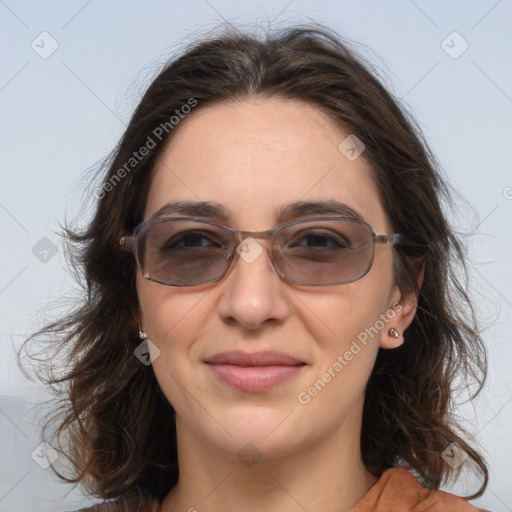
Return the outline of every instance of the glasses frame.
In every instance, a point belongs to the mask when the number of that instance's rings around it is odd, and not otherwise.
[[[376,244],[382,244],[391,245],[405,242],[403,235],[395,233],[384,235],[377,235],[369,223],[359,218],[334,216],[319,216],[299,219],[276,227],[270,230],[262,231],[256,231],[236,230],[215,221],[198,217],[160,217],[141,222],[132,232],[122,235],[118,241],[119,247],[133,253],[137,267],[145,279],[167,286],[184,287],[192,287],[217,282],[223,279],[235,266],[233,262],[237,260],[237,248],[246,238],[263,239],[270,240],[272,246],[267,251],[274,270],[286,282],[304,286],[331,286],[351,283],[364,277],[370,270],[373,264]],[[278,233],[284,229],[297,224],[321,220],[336,221],[348,221],[366,225],[371,231],[373,245],[371,258],[365,271],[351,279],[332,283],[308,284],[287,278],[276,265],[274,254],[276,252],[274,243]],[[155,279],[145,273],[140,262],[138,251],[137,238],[143,230],[153,225],[176,220],[183,221],[195,221],[203,224],[214,225],[227,231],[232,236],[233,248],[227,259],[229,263],[224,272],[219,277],[202,282],[192,284],[170,283]]]

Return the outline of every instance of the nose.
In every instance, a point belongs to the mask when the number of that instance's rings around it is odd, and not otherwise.
[[[285,288],[286,284],[282,281],[273,266],[266,248],[258,241],[250,237],[243,240],[237,248],[238,257],[233,263],[234,267],[222,283],[222,295],[218,303],[219,314],[225,322],[242,326],[248,329],[255,330],[267,322],[283,323],[290,314],[290,307]]]

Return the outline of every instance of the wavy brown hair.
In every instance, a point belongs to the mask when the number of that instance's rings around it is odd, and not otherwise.
[[[180,125],[170,127],[159,141],[154,131],[187,105],[196,104],[192,112],[214,102],[241,101],[255,97],[278,97],[303,101],[321,110],[347,133],[355,134],[365,145],[364,157],[370,165],[393,233],[402,233],[412,244],[394,246],[394,278],[401,291],[417,295],[417,314],[404,335],[405,343],[395,350],[380,350],[366,390],[361,437],[362,458],[369,471],[378,476],[387,468],[402,465],[411,468],[426,487],[435,489],[459,473],[446,464],[440,454],[453,442],[459,443],[483,477],[483,484],[470,498],[482,495],[489,476],[484,458],[465,440],[468,436],[455,420],[453,399],[457,377],[466,386],[476,382],[476,396],[486,379],[486,354],[465,285],[467,279],[463,247],[447,221],[443,207],[450,202],[449,190],[419,129],[399,101],[389,93],[362,57],[331,30],[317,24],[290,28],[261,37],[229,29],[192,45],[167,63],[143,95],[120,142],[107,160],[94,216],[84,233],[65,230],[74,265],[79,271],[84,288],[84,298],[68,316],[42,329],[32,340],[44,333],[65,364],[61,367],[51,358],[44,378],[60,397],[60,408],[48,424],[71,465],[72,474],[60,474],[69,481],[81,483],[99,498],[113,498],[137,493],[161,500],[178,479],[175,420],[172,406],[161,391],[151,366],[143,366],[133,353],[138,344],[138,301],[135,285],[136,268],[131,254],[118,249],[119,236],[142,222],[152,169],[168,140]],[[150,135],[156,144],[127,172],[126,164],[148,141]],[[417,285],[419,262],[424,264],[424,280],[420,291]]]

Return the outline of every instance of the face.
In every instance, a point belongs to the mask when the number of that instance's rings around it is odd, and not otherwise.
[[[311,287],[290,284],[280,279],[268,256],[266,241],[260,241],[264,251],[254,260],[238,258],[232,270],[219,282],[190,287],[174,287],[152,282],[137,274],[137,289],[140,303],[142,328],[161,352],[152,364],[157,380],[176,411],[178,439],[194,439],[208,447],[235,454],[249,441],[268,459],[309,447],[324,438],[358,439],[365,386],[380,346],[391,349],[402,341],[386,335],[391,326],[403,333],[405,321],[392,305],[403,300],[392,279],[392,248],[377,243],[372,269],[362,278],[350,284]],[[379,235],[391,233],[368,165],[362,157],[350,161],[337,147],[348,136],[316,108],[302,102],[273,98],[203,107],[182,121],[154,168],[145,213],[145,221],[167,203],[179,201],[212,201],[223,206],[229,217],[212,219],[239,230],[264,231],[278,226],[277,209],[295,201],[338,201],[358,212]],[[295,366],[277,365],[268,386],[260,386],[268,366],[252,381],[247,367],[234,374],[232,366],[208,364],[217,354],[234,351],[252,355],[265,351],[279,352],[301,363]],[[239,378],[246,384],[233,384]]]

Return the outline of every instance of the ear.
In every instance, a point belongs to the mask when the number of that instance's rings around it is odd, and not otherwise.
[[[404,332],[412,322],[416,314],[419,291],[423,283],[424,275],[424,264],[419,262],[417,270],[417,281],[418,289],[407,293],[401,292],[396,285],[390,296],[386,317],[388,320],[381,333],[379,347],[386,349],[393,349],[403,344],[404,340]]]

